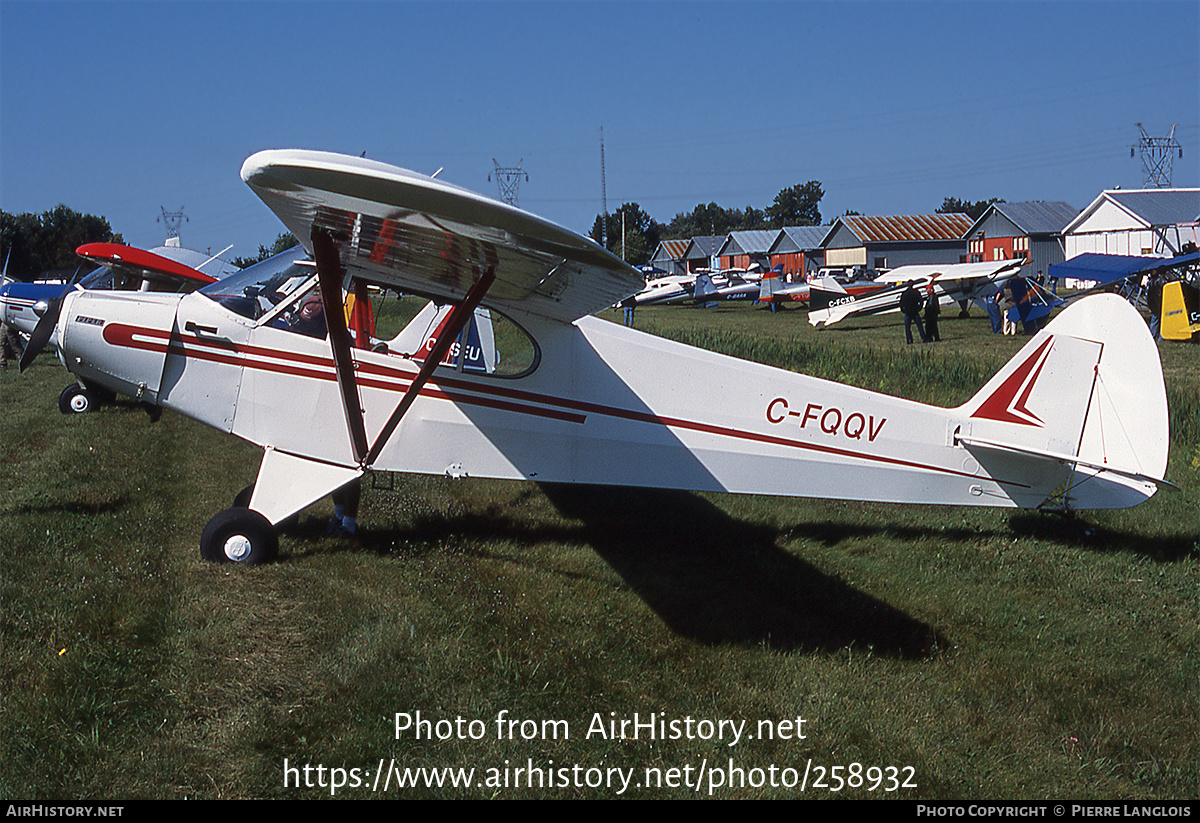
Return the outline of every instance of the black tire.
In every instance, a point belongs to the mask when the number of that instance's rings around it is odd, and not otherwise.
[[[233,563],[249,566],[257,565],[271,561],[277,554],[278,542],[275,530],[267,519],[257,512],[246,508],[230,508],[218,513],[206,525],[201,535],[200,546],[201,557],[205,560],[220,563]]]
[[[234,498],[232,502],[232,507],[237,508],[248,508],[254,489],[254,484],[250,484],[239,492]]]
[[[254,491],[255,486],[253,483],[243,489],[233,498],[232,506],[236,508],[248,508]],[[276,525],[276,529],[277,533],[282,532],[284,533],[293,532],[298,528],[299,522],[299,512],[286,518]]]
[[[90,393],[76,383],[67,386],[60,394],[58,403],[60,412],[66,415],[88,413],[94,406],[94,401]]]

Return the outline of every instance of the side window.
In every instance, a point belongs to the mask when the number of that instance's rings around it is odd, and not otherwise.
[[[540,360],[540,353],[533,338],[518,324],[498,312],[484,308],[477,308],[470,322],[460,332],[441,363],[442,367],[466,373],[509,378],[521,377],[533,372]],[[376,309],[376,336],[383,337],[399,327],[395,335],[384,344],[390,354],[409,357],[420,363],[433,348],[448,319],[452,306],[440,306],[423,298],[405,296],[397,300],[389,299],[381,302]]]

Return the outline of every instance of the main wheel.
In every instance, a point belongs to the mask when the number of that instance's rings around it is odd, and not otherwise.
[[[248,508],[254,491],[254,484],[250,484],[239,492],[234,498],[231,505],[236,508]]]
[[[72,383],[61,392],[58,403],[60,411],[65,415],[86,413],[91,410],[94,404],[91,394],[78,384]]]
[[[267,519],[257,512],[247,508],[231,508],[220,512],[211,519],[203,530],[200,541],[201,557],[206,560],[221,563],[236,563],[244,565],[256,565],[271,561],[277,553],[278,543],[275,530]]]

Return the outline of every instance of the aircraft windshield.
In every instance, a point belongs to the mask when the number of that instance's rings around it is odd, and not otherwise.
[[[79,284],[82,288],[90,290],[105,290],[112,289],[113,285],[113,277],[112,270],[106,266],[100,266],[89,273],[80,280]]]
[[[309,261],[303,247],[296,246],[221,280],[204,287],[200,292],[238,314],[253,320],[259,318],[285,299],[315,274],[315,268]]]

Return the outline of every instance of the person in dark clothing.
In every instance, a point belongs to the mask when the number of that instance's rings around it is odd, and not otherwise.
[[[334,514],[327,527],[325,534],[335,536],[356,536],[357,530],[357,516],[361,498],[361,480],[357,479],[346,486],[334,492],[332,496],[334,504]]]
[[[1150,275],[1147,292],[1147,303],[1150,314],[1150,330],[1153,338],[1156,342],[1161,340],[1161,323],[1163,288],[1166,277],[1163,270],[1158,270]]]
[[[940,309],[939,300],[931,283],[928,288],[927,298],[925,304],[925,332],[927,341],[940,341],[940,335],[938,329],[938,317],[940,313]]]
[[[905,332],[907,344],[912,344],[913,340],[911,326],[915,323],[922,342],[927,342],[927,338],[920,316],[922,305],[921,297],[912,280],[907,282],[907,287],[900,297],[900,307],[905,319]]]

